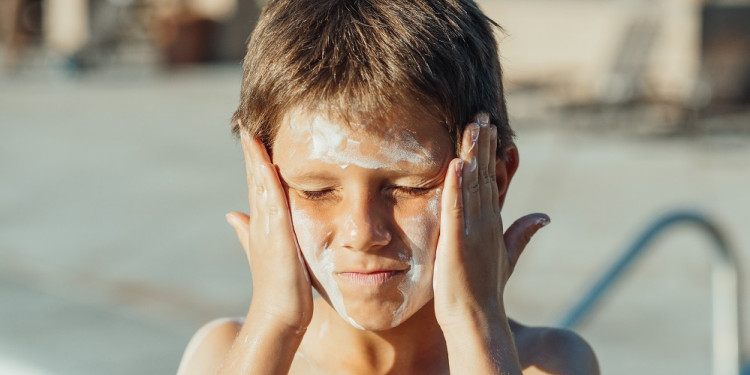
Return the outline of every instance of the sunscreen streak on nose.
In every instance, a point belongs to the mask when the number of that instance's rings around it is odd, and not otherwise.
[[[413,136],[405,132],[399,132],[389,131],[381,141],[377,152],[366,152],[369,150],[362,150],[360,142],[352,138],[354,133],[350,127],[343,126],[332,123],[320,116],[315,116],[307,129],[311,149],[309,155],[310,159],[319,160],[326,163],[338,165],[343,169],[353,165],[368,169],[380,169],[396,165],[400,162],[406,162],[424,165],[434,165],[435,163],[428,150],[421,146]],[[291,131],[298,132],[302,129],[298,127],[291,127]],[[360,130],[364,126],[354,126]]]
[[[430,252],[430,237],[429,228],[435,228],[438,224],[439,203],[442,189],[436,189],[429,201],[425,213],[409,218],[402,223],[403,230],[409,241],[412,255],[409,261],[409,270],[398,288],[403,297],[402,305],[393,313],[392,327],[397,326],[403,322],[406,317],[410,316],[425,304],[432,296],[432,277],[433,273]],[[398,257],[403,260],[401,252]]]
[[[313,274],[321,284],[334,308],[342,318],[356,328],[364,330],[365,329],[347,314],[342,294],[335,279],[334,271],[335,273],[334,252],[327,243],[318,245],[316,242],[315,229],[315,222],[302,210],[297,210],[292,202],[291,212],[295,230],[300,248]]]
[[[349,235],[351,240],[357,239],[356,238],[358,234],[358,228],[356,224],[352,218],[350,214],[347,218],[346,222],[349,229],[350,230]]]

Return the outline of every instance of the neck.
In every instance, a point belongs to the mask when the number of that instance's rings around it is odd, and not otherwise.
[[[438,368],[447,368],[447,351],[444,338],[435,317],[433,302],[429,302],[410,318],[398,326],[387,330],[377,331],[368,331],[357,329],[346,322],[324,300],[320,299],[316,301],[313,319],[300,349],[305,355],[323,359],[318,363],[324,367],[332,366],[338,369],[347,368],[350,373],[415,373],[419,372],[436,373]],[[336,357],[342,360],[338,363],[332,363],[330,353],[340,353]]]

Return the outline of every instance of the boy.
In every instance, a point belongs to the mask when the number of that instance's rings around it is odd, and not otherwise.
[[[398,2],[391,0],[271,0],[251,37],[244,63],[241,103],[233,119],[234,131],[240,135],[245,157],[251,216],[234,211],[227,216],[249,258],[254,287],[251,305],[246,318],[213,321],[199,330],[186,349],[178,374],[382,374],[598,374],[598,367],[592,349],[573,332],[525,327],[506,318],[503,300],[503,289],[523,248],[533,234],[550,220],[544,214],[531,214],[515,222],[503,236],[500,209],[519,160],[507,119],[497,51],[491,23],[471,0],[421,0]],[[313,299],[312,287],[322,298]]]

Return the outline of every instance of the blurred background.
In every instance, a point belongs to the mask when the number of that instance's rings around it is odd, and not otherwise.
[[[263,1],[239,0],[0,0],[0,347],[0,374],[173,374],[189,338],[201,324],[218,317],[245,315],[253,287],[245,257],[223,215],[230,210],[246,210],[242,157],[227,122],[238,102],[241,57]],[[746,343],[739,353],[744,364],[750,360],[750,288],[746,288],[750,259],[750,1],[679,0],[483,0],[479,5],[505,29],[499,36],[512,123],[517,132],[522,165],[511,186],[504,213],[506,224],[528,212],[548,212],[553,223],[538,234],[526,251],[506,292],[509,315],[528,325],[556,325],[651,223],[674,210],[695,210],[719,228],[733,256],[716,259],[712,240],[694,226],[671,226],[632,263],[623,276],[574,327],[597,350],[603,374],[719,374],[713,356],[733,358],[732,332]],[[712,347],[712,302],[727,303],[729,315],[738,300],[744,326],[733,326],[730,319],[719,319],[729,330],[728,342],[716,352]],[[746,273],[736,297],[730,273],[736,268]],[[728,283],[711,284],[714,264],[725,264],[715,281]],[[712,284],[726,293],[714,300]]]

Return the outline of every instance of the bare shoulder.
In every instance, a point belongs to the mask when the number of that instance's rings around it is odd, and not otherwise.
[[[213,374],[217,371],[225,356],[229,351],[244,322],[244,318],[220,318],[207,323],[200,328],[192,337],[186,348],[177,371],[177,375],[208,374]]]
[[[565,329],[541,327],[529,327],[510,320],[510,325],[513,333],[524,375],[550,374],[563,375],[574,374],[579,375],[599,375],[599,370],[598,362],[592,348],[584,339],[574,332]]]

